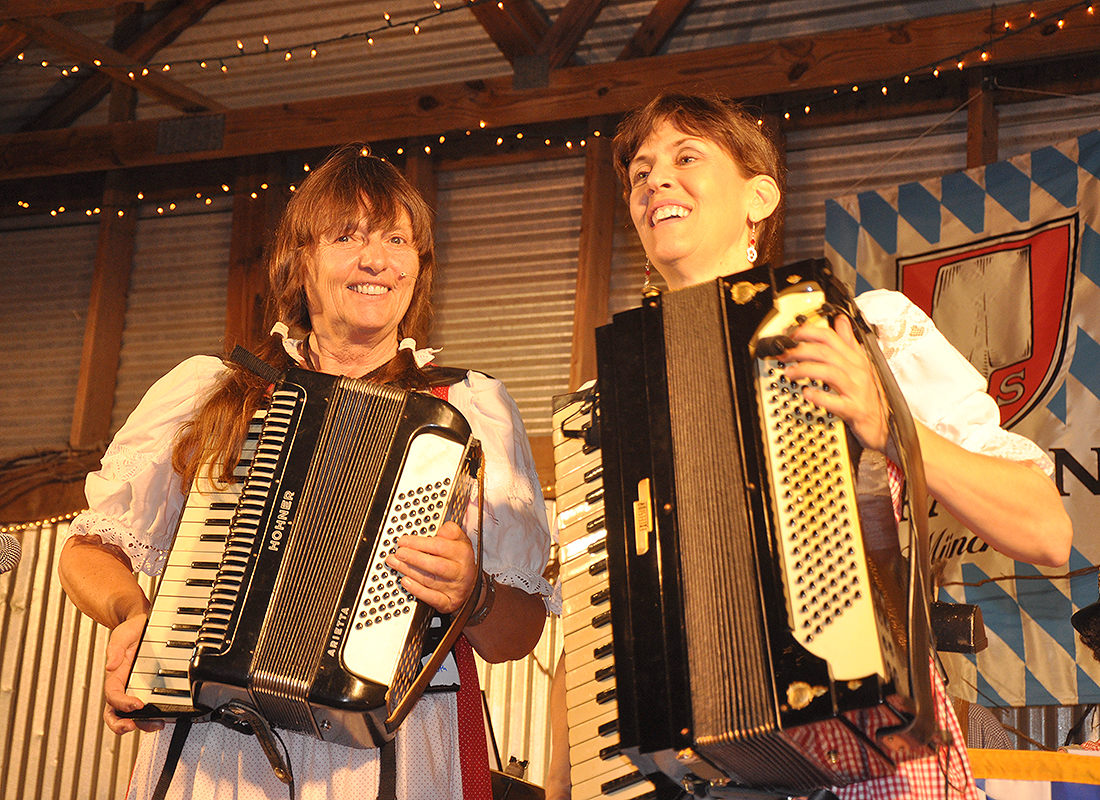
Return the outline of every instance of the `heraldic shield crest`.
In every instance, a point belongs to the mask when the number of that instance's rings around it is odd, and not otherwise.
[[[1039,404],[1052,388],[1066,355],[1073,277],[1079,243],[1079,222],[1077,214],[1045,223],[1037,227],[942,250],[897,259],[898,288],[929,315],[941,332],[986,377],[988,390],[999,406],[1002,426],[1010,428]]]

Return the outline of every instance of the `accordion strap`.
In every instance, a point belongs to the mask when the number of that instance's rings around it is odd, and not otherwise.
[[[160,777],[150,800],[164,800],[179,761],[183,748],[193,722],[190,717],[182,717],[175,724]]]

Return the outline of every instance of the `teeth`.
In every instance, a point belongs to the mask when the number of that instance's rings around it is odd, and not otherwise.
[[[380,295],[389,291],[389,288],[381,285],[367,284],[350,285],[349,288],[354,292],[371,295]]]
[[[654,224],[663,220],[674,217],[681,218],[687,216],[690,211],[686,208],[675,205],[667,205],[659,208],[654,212],[652,218]]]

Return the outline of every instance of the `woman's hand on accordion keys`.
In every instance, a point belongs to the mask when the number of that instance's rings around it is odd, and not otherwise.
[[[128,618],[113,629],[109,638],[106,654],[104,692],[106,703],[104,718],[108,728],[118,735],[138,729],[149,731],[163,728],[163,722],[152,720],[136,720],[119,717],[115,711],[134,711],[144,706],[139,699],[125,694],[126,683],[145,627],[146,614],[138,614]]]
[[[471,540],[455,522],[445,522],[433,536],[401,536],[396,551],[387,558],[387,565],[401,573],[403,587],[413,595],[442,613],[452,613],[458,610],[473,591],[477,576],[476,556]]]
[[[835,329],[825,325],[804,324],[791,334],[798,345],[778,357],[784,365],[784,373],[792,380],[814,380],[828,385],[829,391],[809,386],[804,387],[803,394],[807,399],[843,420],[866,448],[879,451],[886,447],[888,433],[881,387],[865,352],[854,336],[850,320],[841,314],[835,321]]]

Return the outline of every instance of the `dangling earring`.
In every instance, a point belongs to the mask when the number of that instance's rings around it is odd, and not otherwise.
[[[651,266],[649,258],[647,258],[644,266],[645,272],[645,278],[642,289],[643,296],[646,296],[651,289]]]
[[[749,243],[746,252],[747,259],[750,264],[754,264],[757,259],[758,255],[756,247],[756,242],[755,231],[756,223],[750,220],[750,232]]]

